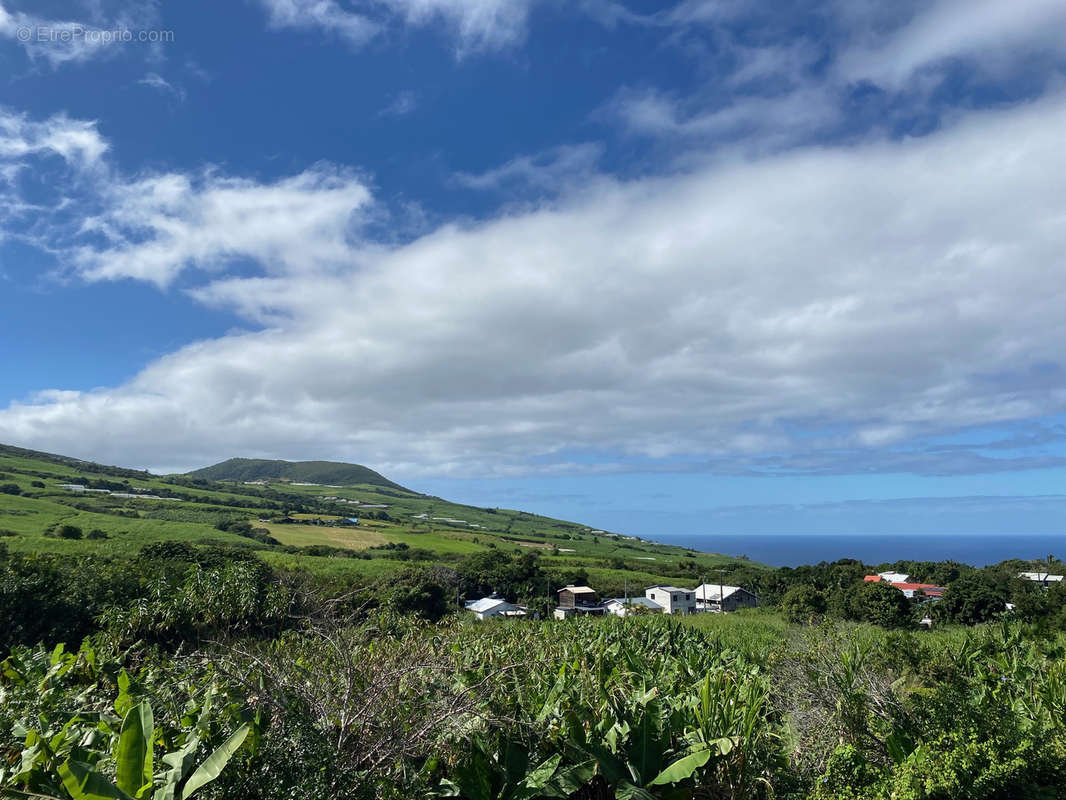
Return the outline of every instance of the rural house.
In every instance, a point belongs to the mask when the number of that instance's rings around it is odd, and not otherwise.
[[[473,601],[468,601],[465,605],[466,610],[471,611],[480,620],[501,616],[525,616],[526,612],[525,607],[511,603],[496,595]]]
[[[644,609],[649,613],[662,613],[663,607],[656,602],[645,597],[634,597],[632,598],[613,598],[605,601],[604,606],[607,612],[617,616],[624,617]]]
[[[559,606],[563,608],[593,607],[599,605],[599,599],[597,593],[591,588],[587,586],[568,585],[558,591],[559,599]]]
[[[712,612],[730,612],[735,611],[739,608],[758,607],[758,597],[753,593],[741,587],[716,584],[702,584],[695,590],[697,610]]]
[[[553,614],[557,619],[561,619],[578,614],[605,614],[605,607],[600,603],[598,595],[593,589],[587,586],[568,585],[558,591],[559,603]]]
[[[646,598],[662,607],[665,614],[681,614],[694,613],[696,609],[696,600],[694,590],[668,586],[653,586],[646,590]]]
[[[1020,572],[1019,577],[1027,580],[1040,583],[1044,588],[1048,588],[1053,583],[1058,583],[1063,581],[1064,576],[1052,574],[1045,572]]]
[[[903,592],[906,597],[912,600],[937,601],[943,598],[944,587],[932,584],[901,581],[888,581],[885,575],[899,577],[902,573],[884,573],[877,575],[868,575],[864,577],[864,581],[869,582],[886,583]]]

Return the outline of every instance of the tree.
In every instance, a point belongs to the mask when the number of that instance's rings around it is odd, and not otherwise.
[[[385,602],[386,606],[400,613],[417,615],[431,621],[440,620],[449,610],[449,592],[445,587],[435,581],[423,570],[403,573],[389,580]]]
[[[863,582],[846,591],[844,598],[844,613],[849,618],[889,628],[909,626],[912,618],[910,602],[902,591],[889,584],[878,582]]]
[[[799,623],[809,622],[826,613],[826,600],[824,595],[812,586],[805,584],[801,584],[793,587],[786,592],[780,603],[781,611],[790,622]]]
[[[991,583],[986,575],[979,573],[961,577],[947,586],[942,599],[936,609],[938,616],[960,624],[972,625],[988,621],[1006,610],[1007,595],[1001,583]]]

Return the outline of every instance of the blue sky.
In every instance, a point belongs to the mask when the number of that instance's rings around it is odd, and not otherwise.
[[[634,533],[1059,533],[1066,505],[1065,196],[1056,178],[1066,167],[1060,134],[1066,121],[1066,7],[1052,0],[768,3],[608,0],[248,0],[232,3],[0,2],[0,441],[124,465],[182,471],[236,455],[358,461],[416,488],[475,504],[516,506]]]

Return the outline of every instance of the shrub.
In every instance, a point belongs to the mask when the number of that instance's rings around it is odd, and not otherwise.
[[[21,494],[21,490],[18,484],[12,483],[0,484],[0,493],[12,495],[17,495]]]
[[[92,530],[87,534],[86,538],[92,540],[99,540],[106,539],[110,538],[108,534],[104,531],[98,528]]]
[[[912,605],[902,591],[888,584],[870,582],[856,585],[847,591],[843,599],[843,609],[845,616],[853,620],[866,622],[888,628],[903,627],[912,624]]]
[[[825,596],[811,585],[801,584],[790,588],[782,598],[780,606],[782,612],[789,621],[796,623],[808,623],[825,614],[826,610],[826,603]]]
[[[83,533],[82,529],[76,526],[68,524],[62,524],[55,531],[55,535],[62,539],[75,540],[79,540],[83,538]]]

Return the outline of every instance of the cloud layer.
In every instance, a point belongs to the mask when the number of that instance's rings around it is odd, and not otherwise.
[[[339,37],[354,47],[362,46],[397,22],[409,25],[422,26],[441,21],[452,30],[458,43],[457,51],[460,55],[472,51],[498,49],[515,44],[524,38],[529,11],[535,0],[382,0],[372,3],[359,3],[350,8],[334,0],[259,0],[267,12],[270,25],[280,29],[319,30]]]
[[[235,454],[356,459],[398,474],[486,475],[703,466],[719,471],[843,472],[860,462],[868,469],[938,470],[915,455],[925,437],[969,427],[1040,418],[1066,411],[1066,375],[1062,368],[1066,197],[1049,177],[1066,171],[1061,135],[1066,119],[1061,97],[1028,106],[969,115],[925,138],[800,149],[750,160],[717,160],[667,176],[621,182],[601,174],[548,203],[476,223],[446,225],[408,244],[386,246],[366,239],[359,222],[373,210],[369,189],[356,175],[325,165],[273,183],[208,173],[114,176],[73,240],[51,245],[86,280],[136,279],[164,285],[182,275],[199,301],[238,312],[262,328],[194,344],[156,362],[123,386],[86,393],[50,391],[0,411],[0,440],[123,463],[190,467]],[[34,129],[23,118],[8,150],[46,149],[76,159],[104,153],[83,124],[59,118]],[[964,471],[992,456],[951,451],[935,457]],[[88,136],[80,148],[56,145],[49,124]]]

